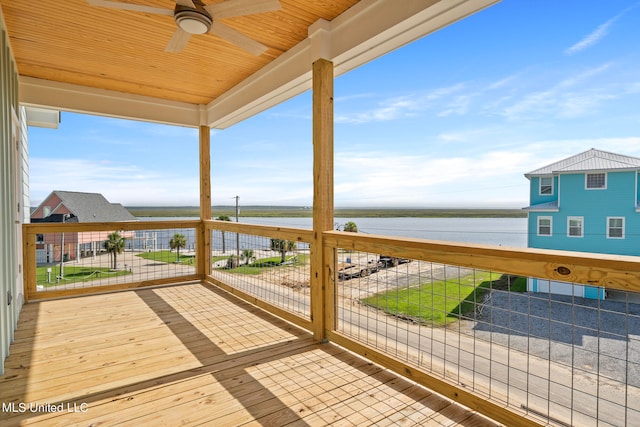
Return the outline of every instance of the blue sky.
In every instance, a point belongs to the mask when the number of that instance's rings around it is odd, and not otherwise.
[[[335,206],[340,207],[446,207],[516,208],[528,205],[528,183],[524,173],[593,147],[640,158],[640,1],[620,0],[505,0],[494,6],[336,79],[335,86]],[[30,128],[30,195],[34,207],[53,190],[100,192],[111,201],[129,206],[198,205],[198,130],[66,113],[58,130]],[[237,194],[244,205],[312,205],[311,93],[306,93],[228,129],[212,131],[212,200],[214,205],[232,205]]]

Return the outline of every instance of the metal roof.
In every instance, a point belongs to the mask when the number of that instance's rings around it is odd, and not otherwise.
[[[533,205],[523,208],[523,210],[528,211],[548,212],[553,211],[558,211],[559,209],[558,201],[554,201],[550,202]]]
[[[526,177],[576,172],[597,171],[628,169],[640,169],[640,158],[617,154],[595,149],[589,150],[540,168],[526,174]]]

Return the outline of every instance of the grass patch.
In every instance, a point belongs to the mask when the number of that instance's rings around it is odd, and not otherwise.
[[[156,251],[154,252],[145,252],[135,255],[145,259],[155,261],[170,263],[176,263],[176,253],[171,251]],[[185,255],[181,254],[179,258],[179,263],[193,265],[195,265],[195,255]],[[230,257],[225,255],[223,256],[212,256],[212,263],[214,263],[223,260],[225,260]]]
[[[176,252],[166,250],[164,251],[145,252],[135,255],[148,260],[171,263],[194,264],[195,260],[195,255],[185,255],[181,254],[178,259]]]
[[[56,277],[60,274],[59,266],[42,266],[36,268],[36,280],[38,286],[50,287],[81,282],[85,282],[113,277],[122,276],[132,274],[127,270],[114,270],[104,267],[76,266],[70,266],[64,265],[64,278],[59,280],[56,284]],[[48,275],[47,268],[51,268],[51,283],[47,282]]]
[[[520,277],[520,276],[514,279],[511,284],[510,289],[513,292],[527,292],[527,279],[524,277]]]
[[[458,319],[463,315],[474,310],[477,303],[481,301],[485,293],[491,288],[496,288],[495,284],[508,283],[512,284],[506,287],[512,291],[520,291],[523,287],[526,292],[526,279],[522,277],[516,278],[487,272],[463,277],[450,280],[436,281],[407,289],[394,290],[374,295],[362,300],[363,304],[373,307],[395,316],[416,322],[437,325],[445,325]]]
[[[288,256],[283,264],[280,255],[274,257],[270,257],[258,259],[249,264],[242,264],[236,268],[231,269],[224,267],[220,267],[219,269],[234,273],[254,275],[259,274],[268,269],[278,268],[282,268],[290,266],[301,266],[307,263],[309,256],[305,254],[298,254],[296,255]]]

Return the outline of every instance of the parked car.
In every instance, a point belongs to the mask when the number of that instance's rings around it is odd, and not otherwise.
[[[379,262],[385,266],[385,268],[394,267],[404,263],[408,263],[411,262],[411,259],[405,258],[395,257],[383,255],[380,255],[379,260]]]
[[[378,260],[369,260],[366,265],[360,265],[349,262],[338,264],[338,280],[341,281],[349,280],[353,278],[365,277],[384,269],[398,266],[398,265],[411,262],[411,259],[395,257],[380,255]]]

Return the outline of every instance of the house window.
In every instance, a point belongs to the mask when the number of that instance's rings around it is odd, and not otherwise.
[[[538,225],[537,228],[538,232],[536,233],[540,236],[551,236],[552,234],[552,217],[548,217],[544,216],[546,217],[538,217],[537,220]]]
[[[583,237],[583,217],[568,217],[568,237]]]
[[[624,217],[607,217],[607,238],[624,239]]]
[[[606,189],[606,173],[590,173],[586,175],[586,189]]]
[[[553,177],[540,177],[539,186],[539,195],[553,195]]]

